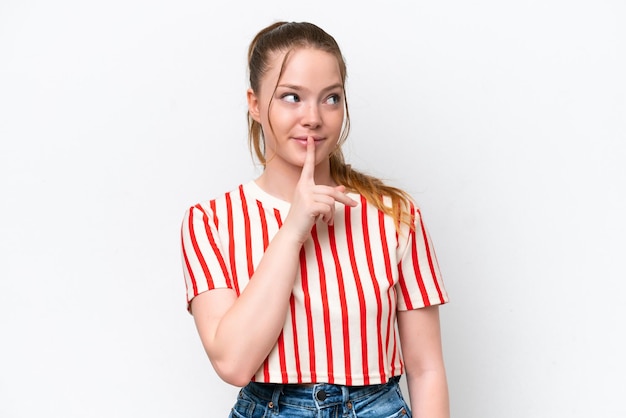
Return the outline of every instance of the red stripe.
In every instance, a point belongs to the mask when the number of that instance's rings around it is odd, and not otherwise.
[[[233,219],[233,215],[232,204],[231,200],[230,193],[226,193],[225,197],[227,213],[227,225],[229,237],[229,254],[231,270],[232,275],[233,279],[234,288],[238,297],[240,294],[237,271],[236,267],[235,252],[235,241]]]
[[[284,334],[284,329],[280,334],[277,342],[278,346],[279,359],[282,379],[283,383],[288,383],[288,375],[286,361]],[[302,382],[298,355],[297,338],[295,335],[295,327],[294,330],[294,351],[296,355],[296,362],[298,377],[298,381]],[[278,209],[274,209],[274,215],[277,223],[278,229],[282,226],[282,221],[280,213]],[[290,297],[290,306],[292,314],[292,321],[295,321],[295,306],[293,296]],[[261,210],[261,203],[259,202],[259,210]]]
[[[267,248],[269,244],[268,231],[267,222],[264,209],[260,201],[257,200],[257,205],[261,222],[262,231],[263,249],[264,253]]]
[[[390,256],[384,221],[385,214],[381,211],[378,211],[379,229],[382,246],[383,256],[385,263],[386,275],[390,286],[393,286],[394,282],[393,274]]]
[[[252,278],[254,271],[254,266],[252,258],[252,242],[250,227],[250,218],[248,210],[247,202],[243,190],[243,186],[239,185],[239,190],[242,208],[242,213],[244,221],[245,240],[246,246],[246,254],[248,273],[249,278]]]
[[[217,215],[216,206],[216,200],[214,199],[210,201],[210,207],[213,214],[213,219],[216,230],[219,229],[219,223]]]
[[[264,378],[263,382],[269,382],[270,377],[269,372],[269,355],[268,357],[264,362],[263,368]]]
[[[282,228],[282,222],[280,212],[278,209],[274,209],[274,214],[278,224],[279,229],[281,226]]]
[[[439,302],[443,304],[444,300],[441,288],[440,288],[438,280],[431,250],[431,246],[429,240],[429,238],[422,220],[421,213],[418,209],[420,217],[420,225],[424,241],[428,260],[432,278],[436,288],[439,298]]]
[[[310,294],[308,288],[308,280],[306,262],[306,256],[304,248],[303,246],[300,252],[300,259],[301,281],[304,298],[305,313],[306,317],[308,339],[309,357],[311,378],[314,383],[317,379],[316,371],[315,350],[314,334],[313,327]]]
[[[285,354],[284,344],[284,328],[279,335],[277,342],[278,348],[280,368],[282,381],[284,383],[288,383],[288,379]],[[265,363],[268,363],[267,359]]]
[[[290,307],[292,322],[292,330],[294,346],[294,352],[296,368],[297,378],[297,383],[303,383],[301,366],[300,359],[299,349],[297,328],[296,321],[296,317],[295,302],[293,293],[290,298]],[[285,372],[286,374],[286,368],[283,372],[284,379],[286,379]]]
[[[381,238],[387,276],[390,286],[388,296],[388,300],[390,308],[394,307],[393,303],[397,298],[397,290],[394,281],[390,256],[384,221],[384,214],[381,210],[379,213],[379,227]],[[388,325],[386,340],[387,353],[391,350],[392,355],[391,360],[391,370],[395,370],[395,365],[397,360],[398,354],[397,339],[395,323],[392,320],[397,312],[389,310]],[[399,236],[396,230],[395,237],[397,245]],[[402,360],[400,358],[400,366],[401,374],[403,367]],[[393,339],[391,336],[393,332]]]
[[[381,243],[382,243],[383,257],[385,264],[386,275],[389,285],[389,289],[387,293],[387,300],[389,308],[387,319],[387,327],[385,339],[385,348],[386,358],[389,358],[391,329],[394,325],[392,321],[394,314],[392,299],[392,294],[395,294],[394,280],[391,266],[390,253],[389,255],[388,244],[384,222],[385,217],[383,211],[378,211],[379,230]]]
[[[334,261],[336,274],[338,282],[340,302],[342,317],[343,343],[344,347],[344,358],[346,382],[347,387],[352,385],[351,368],[350,343],[349,320],[344,280],[338,254],[334,230],[334,226],[330,225],[329,228],[329,236],[330,246]]]
[[[377,312],[376,317],[378,358],[381,381],[386,381],[385,364],[383,356],[382,337],[382,301],[377,277],[374,269],[372,255],[373,250],[371,246],[367,216],[367,210],[368,208],[366,199],[361,195],[361,219],[367,263],[376,299],[377,307]]]
[[[261,223],[262,234],[263,248],[264,253],[269,244],[267,225],[265,213],[260,201],[256,200],[257,206],[258,211]],[[265,383],[270,381],[269,362],[269,355],[264,362],[263,367],[264,379]],[[243,195],[243,191],[241,191],[242,202],[245,202],[245,199]],[[245,213],[247,213],[247,205],[243,203],[245,209]],[[282,331],[278,339],[281,340],[283,336]],[[247,259],[251,260],[251,256]],[[246,215],[246,219],[248,218]]]
[[[423,306],[430,306],[430,302],[424,283],[420,268],[419,267],[419,263],[417,249],[417,240],[416,238],[417,230],[412,231],[411,238],[411,250],[412,256],[413,268],[418,285],[423,301]],[[415,213],[413,212],[414,208],[412,208],[412,212],[415,217]]]
[[[345,216],[347,240],[350,261],[355,280],[359,302],[360,312],[361,345],[362,361],[364,381],[364,385],[369,385],[369,374],[367,350],[367,334],[366,311],[363,290],[359,274],[356,263],[351,224],[351,207],[347,206],[345,208]]]
[[[315,225],[311,232],[312,238],[314,245],[317,262],[320,281],[321,301],[322,299],[323,316],[325,335],[327,361],[328,383],[333,384],[334,382],[333,353],[332,350],[332,337],[330,325],[330,315],[328,301],[328,292],[326,282],[325,268],[323,263],[322,252],[317,233],[317,229]]]
[[[203,255],[199,247],[193,225],[193,214],[194,212],[192,208],[189,212],[188,222],[188,226],[190,238],[194,251],[199,262],[201,266],[205,277],[207,281],[208,288],[210,289],[214,288],[214,283],[212,277],[205,260]],[[205,213],[203,219],[207,235],[211,240],[212,236],[210,229],[208,225],[208,220]],[[197,286],[195,286],[194,295],[197,295]],[[198,204],[196,208],[202,209]]]
[[[182,231],[181,229],[181,234],[182,250],[184,262],[185,262],[186,270],[191,280],[193,292],[194,296],[198,294],[197,288],[197,284],[189,262],[185,248]],[[187,281],[185,281],[185,284],[187,292],[187,302],[191,302],[188,296],[189,292]]]
[[[392,360],[391,365],[392,363],[392,369],[395,369],[396,365],[396,362],[399,362],[400,370],[400,374],[404,373],[403,372],[404,367],[403,366],[403,362],[401,356],[398,356],[399,352],[397,345],[398,338],[397,334],[397,330],[395,326],[393,329],[393,353]]]
[[[402,269],[402,261],[399,265],[399,283],[400,287],[406,306],[407,310],[412,310],[413,308],[412,301],[411,303],[410,295],[406,286],[406,282]]]
[[[411,300],[410,295],[406,286],[406,282],[403,271],[404,265],[403,261],[401,260],[398,265],[399,279],[398,283],[400,287],[401,292],[407,308],[408,310],[412,310],[413,306]],[[414,221],[413,204],[411,207],[411,216]],[[409,231],[409,239],[411,238],[411,234],[413,234],[413,227]],[[398,239],[398,234],[396,231],[396,239]],[[411,245],[408,242],[407,245]]]

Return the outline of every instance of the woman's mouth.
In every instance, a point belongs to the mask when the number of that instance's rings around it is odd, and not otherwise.
[[[292,137],[292,139],[306,146],[307,144],[308,137],[306,136],[302,137]],[[315,143],[317,144],[325,140],[325,138],[321,137],[314,136],[313,138]]]

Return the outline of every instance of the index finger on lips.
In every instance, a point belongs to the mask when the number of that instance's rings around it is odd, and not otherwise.
[[[304,179],[314,181],[315,161],[315,143],[313,137],[308,136],[307,141],[306,154],[304,164],[302,168],[301,175],[301,179]]]

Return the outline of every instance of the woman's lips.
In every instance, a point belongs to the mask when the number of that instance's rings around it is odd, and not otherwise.
[[[308,137],[293,137],[292,139],[306,146]],[[324,141],[325,138],[319,137],[313,137],[315,143],[319,143],[323,141]]]

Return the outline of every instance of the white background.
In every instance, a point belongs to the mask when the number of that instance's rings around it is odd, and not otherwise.
[[[452,301],[441,310],[453,416],[461,418],[626,417],[625,267],[626,205],[626,3],[620,0],[466,1],[409,2],[271,1],[240,2],[111,0],[106,2],[0,0],[0,416],[4,418],[39,417],[226,417],[237,390],[219,381],[204,354],[190,316],[186,313],[179,250],[179,227],[186,207],[224,192],[259,173],[247,151],[245,119],[246,48],[258,29],[278,19],[313,21],[335,36],[342,47],[349,67],[349,97],[353,128],[346,151],[352,164],[409,190],[421,204]]]

